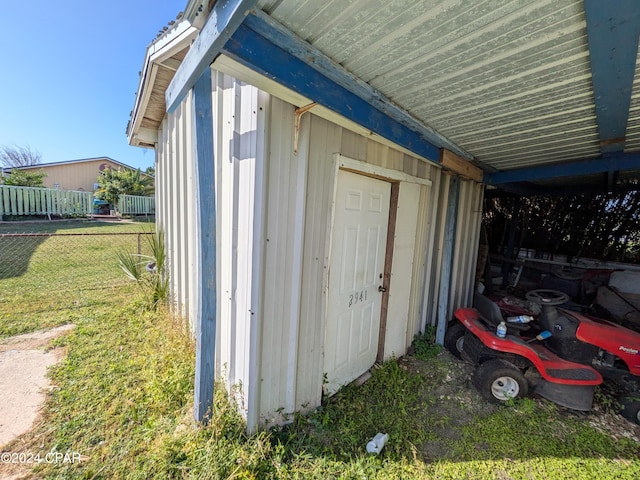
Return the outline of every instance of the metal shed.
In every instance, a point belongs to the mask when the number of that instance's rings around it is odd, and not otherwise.
[[[414,334],[435,323],[441,333],[454,307],[471,304],[484,188],[497,187],[524,194],[560,188],[629,188],[640,169],[635,85],[640,9],[634,2],[558,1],[354,1],[234,0],[211,2],[192,0],[179,20],[149,45],[128,132],[130,144],[156,148],[158,224],[166,233],[175,310],[190,320],[197,342],[195,416],[201,421],[211,404],[214,375],[236,394],[250,430],[286,419],[279,414],[316,407],[322,399],[367,370],[375,361],[404,354]]]

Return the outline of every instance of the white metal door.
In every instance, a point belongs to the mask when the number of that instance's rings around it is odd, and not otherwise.
[[[324,369],[326,376],[324,388],[326,393],[331,394],[363,373],[373,365],[377,356],[382,294],[378,288],[383,285],[383,276],[389,215],[391,183],[340,170],[338,175],[329,267],[327,314],[325,336]]]

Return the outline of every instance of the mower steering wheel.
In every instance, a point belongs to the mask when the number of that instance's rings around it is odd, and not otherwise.
[[[563,304],[569,301],[570,297],[565,293],[560,291],[548,289],[536,289],[526,293],[526,299],[544,305],[554,306]]]

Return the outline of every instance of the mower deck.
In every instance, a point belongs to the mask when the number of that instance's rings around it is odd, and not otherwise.
[[[487,347],[498,352],[515,354],[523,357],[530,361],[537,369],[540,374],[547,382],[569,386],[594,386],[602,383],[603,379],[600,373],[592,367],[563,359],[559,357],[540,344],[527,342],[521,338],[510,334],[505,338],[498,337],[494,331],[490,331],[482,322],[477,311],[471,308],[463,308],[456,311],[456,316],[466,327],[472,333]]]

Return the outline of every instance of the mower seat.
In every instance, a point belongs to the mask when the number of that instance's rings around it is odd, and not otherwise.
[[[474,296],[474,308],[476,308],[482,317],[492,325],[497,326],[500,322],[504,320],[501,312],[497,304],[487,297],[481,294],[477,293]]]
[[[496,303],[482,294],[476,293],[474,296],[474,307],[479,313],[481,318],[491,326],[493,327],[497,327],[499,323],[505,320],[500,309]],[[519,332],[524,332],[529,330],[530,326],[526,324],[511,323],[507,323],[508,333],[515,334]]]

